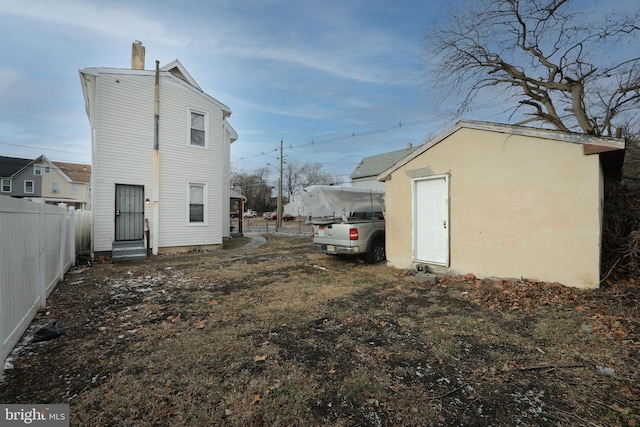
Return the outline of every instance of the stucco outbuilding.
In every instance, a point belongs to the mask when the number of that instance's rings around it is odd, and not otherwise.
[[[388,265],[400,268],[422,268],[459,274],[472,273],[478,277],[524,278],[583,288],[599,287],[605,174],[620,169],[624,155],[624,139],[596,137],[550,130],[472,121],[461,121],[408,155],[377,177],[386,185],[386,246]]]

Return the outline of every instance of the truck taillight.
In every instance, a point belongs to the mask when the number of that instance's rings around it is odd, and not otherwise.
[[[349,231],[349,238],[351,241],[358,240],[359,236],[358,235],[358,229],[356,228],[350,228]]]

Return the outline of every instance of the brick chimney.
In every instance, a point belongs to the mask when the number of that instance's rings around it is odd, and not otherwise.
[[[135,40],[132,44],[131,69],[138,70],[144,70],[145,62],[145,48],[141,41]]]

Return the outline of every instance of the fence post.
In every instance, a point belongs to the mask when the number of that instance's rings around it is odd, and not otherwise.
[[[58,269],[57,280],[62,281],[64,277],[64,267],[66,258],[67,248],[67,231],[66,233],[67,225],[67,216],[68,212],[66,208],[67,205],[61,202],[58,206],[62,208],[64,213],[62,218],[62,222],[60,232],[60,244],[58,265]]]
[[[76,243],[76,237],[77,228],[76,223],[77,219],[76,215],[76,211],[74,207],[69,207],[68,211],[70,215],[69,228],[67,234],[67,238],[69,242],[69,247],[68,254],[71,264],[69,265],[73,266],[75,265]]]
[[[37,258],[37,282],[39,297],[39,303],[38,305],[39,309],[46,307],[46,289],[47,285],[46,280],[46,219],[45,204],[42,199],[33,200],[40,204],[40,211],[38,217],[39,236],[38,243],[39,243],[38,247],[39,255]]]

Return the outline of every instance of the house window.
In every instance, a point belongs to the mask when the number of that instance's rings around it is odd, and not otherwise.
[[[190,145],[202,147],[206,147],[206,125],[206,114],[194,111],[190,111]]]
[[[44,170],[46,174],[50,173],[50,166],[46,166],[45,165]]]
[[[57,182],[51,182],[51,192],[54,193],[58,193],[59,191],[59,183]]]
[[[12,190],[12,183],[11,179],[7,179],[3,178],[1,184],[1,191],[10,193]]]
[[[34,164],[34,175],[42,175],[42,165],[40,164]]]
[[[188,216],[190,224],[206,224],[206,184],[190,183],[188,185],[189,196],[188,205]]]
[[[24,183],[24,193],[27,194],[33,194],[34,192],[34,181],[30,180],[26,180]]]
[[[78,194],[78,184],[76,183],[71,183],[70,192],[72,194]]]

